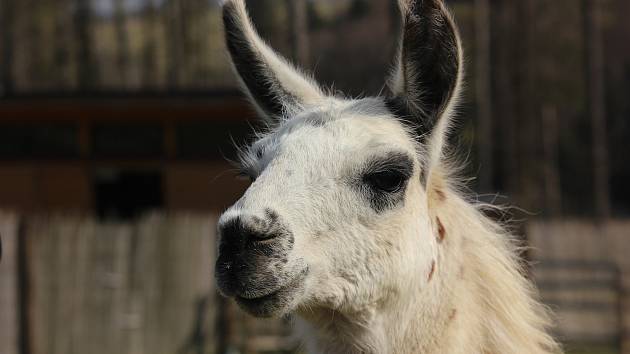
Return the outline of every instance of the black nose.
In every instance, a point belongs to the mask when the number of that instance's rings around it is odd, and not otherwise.
[[[261,216],[242,214],[219,224],[220,241],[219,246],[219,257],[216,270],[224,272],[238,272],[244,269],[244,264],[251,263],[254,258],[260,261],[267,258],[277,257],[278,253],[290,251],[293,245],[293,238],[287,227],[280,222],[278,214],[268,208]]]
[[[219,231],[222,241],[233,243],[244,243],[270,240],[278,237],[287,231],[279,224],[277,214],[273,212],[266,212],[264,217],[249,215],[238,216],[225,222],[219,226]]]
[[[285,263],[289,253],[293,247],[293,235],[281,221],[277,214],[270,210],[268,210],[260,216],[247,215],[243,214],[222,222],[219,226],[220,239],[219,246],[219,256],[216,263],[215,271],[219,287],[225,295],[237,294],[242,292],[265,287],[274,282],[274,274],[268,270]]]

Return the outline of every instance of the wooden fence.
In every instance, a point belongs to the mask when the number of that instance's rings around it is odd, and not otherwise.
[[[531,252],[533,276],[538,283],[543,299],[555,312],[558,324],[557,333],[562,340],[573,346],[583,346],[604,345],[613,349],[617,353],[630,354],[630,256],[630,222],[625,220],[613,220],[602,224],[583,220],[565,220],[563,221],[544,221],[532,222],[527,225],[527,233]]]
[[[87,217],[63,216],[40,216],[21,218],[12,214],[0,214],[0,231],[2,235],[4,254],[0,268],[0,354],[211,354],[221,352],[251,353],[292,351],[295,345],[289,340],[287,326],[282,320],[261,322],[243,314],[232,302],[221,298],[215,290],[213,270],[216,244],[215,229],[216,217],[208,215],[184,215],[172,216],[150,215],[132,223],[102,223]]]
[[[18,226],[17,217],[12,214],[0,213],[0,237],[2,240],[2,253],[0,260],[0,353],[13,354],[18,352],[18,325],[19,321],[18,312],[18,293],[16,289],[18,282],[18,272],[17,255],[15,251],[17,250],[17,240]]]
[[[3,272],[22,275],[22,286],[14,279],[8,280],[4,286],[10,288],[12,283],[19,287],[21,305],[16,307],[15,295],[9,296],[6,302],[9,309],[20,309],[21,314],[17,316],[10,310],[1,345],[9,345],[4,353],[18,353],[17,349],[30,354],[115,353],[183,353],[196,352],[211,353],[215,321],[215,306],[210,306],[215,300],[212,277],[214,252],[213,239],[214,222],[212,218],[191,216],[168,218],[150,216],[135,224],[99,224],[90,218],[67,217],[35,217],[22,220],[20,234],[16,233],[16,219],[11,217],[0,225],[8,225],[9,230],[3,234],[6,244],[6,257],[2,268]],[[18,268],[16,253],[23,257]],[[20,247],[15,247],[15,240],[20,237]],[[4,289],[2,294],[16,293]],[[20,338],[11,340],[19,332]]]
[[[68,354],[73,353],[178,353],[188,346],[203,345],[203,338],[194,338],[198,330],[212,325],[214,307],[206,305],[214,301],[212,282],[213,249],[210,236],[214,226],[210,219],[190,217],[170,219],[150,217],[135,225],[98,225],[92,220],[44,218],[30,221],[26,229],[28,244],[29,273],[33,284],[30,293],[32,353]]]
[[[295,353],[296,344],[290,339],[287,323],[281,320],[257,320],[239,311],[233,302],[223,299],[216,293],[213,274],[216,242],[214,217],[210,215],[150,215],[132,223],[102,223],[88,217],[64,216],[38,216],[24,217],[0,212],[0,231],[3,243],[3,255],[0,265],[0,354],[158,354]],[[528,238],[532,247],[533,275],[541,287],[543,298],[558,314],[558,333],[569,343],[598,338],[614,342],[615,353],[630,353],[628,339],[630,312],[627,296],[630,285],[630,259],[629,254],[630,222],[615,221],[600,225],[582,221],[569,222],[533,222],[527,225]]]

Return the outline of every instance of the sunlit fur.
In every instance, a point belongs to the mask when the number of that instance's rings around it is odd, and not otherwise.
[[[326,95],[309,79],[290,67],[260,40],[247,17],[243,0],[231,0],[225,6],[245,24],[248,38],[287,91],[302,99],[303,105],[289,107],[281,117],[265,117],[271,126],[242,155],[242,169],[255,180],[239,201],[222,215],[219,225],[242,215],[259,215],[266,209],[273,209],[296,237],[284,269],[308,270],[307,275],[291,295],[283,298],[274,316],[292,315],[296,332],[308,353],[392,353],[461,354],[559,353],[560,349],[548,333],[550,322],[546,309],[538,302],[536,290],[525,277],[514,238],[504,228],[485,216],[479,207],[462,195],[453,176],[457,166],[444,155],[446,140],[461,86],[461,69],[454,94],[427,140],[419,139],[415,130],[390,113],[381,97],[352,100]],[[381,212],[374,211],[353,185],[368,160],[393,151],[409,154],[414,160],[413,174],[407,185],[403,201]],[[416,3],[401,1],[403,12]],[[291,278],[278,281],[291,284]],[[250,95],[255,105],[258,99]],[[421,180],[424,172],[426,185]]]

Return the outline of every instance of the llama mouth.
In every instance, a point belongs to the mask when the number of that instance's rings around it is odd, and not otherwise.
[[[235,297],[235,299],[240,305],[245,307],[248,309],[264,307],[269,305],[272,303],[276,303],[281,301],[286,297],[283,295],[290,294],[289,289],[285,288],[280,289],[267,295],[262,296],[253,298],[238,296]]]
[[[279,314],[285,313],[293,301],[297,294],[302,288],[302,284],[306,274],[304,272],[281,288],[263,296],[253,297],[248,296],[246,297],[238,295],[234,297],[236,301],[242,309],[257,317],[270,317]]]

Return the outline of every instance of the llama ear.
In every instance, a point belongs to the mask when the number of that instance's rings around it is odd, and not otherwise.
[[[402,15],[402,37],[399,49],[396,67],[389,83],[391,93],[386,99],[387,106],[401,118],[412,121],[415,126],[421,129],[420,136],[432,137],[431,145],[438,143],[439,146],[432,147],[440,153],[451,112],[457,101],[462,74],[462,53],[458,31],[442,0],[398,0]]]
[[[226,43],[234,66],[240,78],[246,92],[260,113],[271,125],[276,124],[286,115],[294,114],[304,106],[316,103],[324,97],[318,85],[301,73],[264,43],[257,33],[247,13],[244,0],[226,0],[223,5],[223,15]]]

